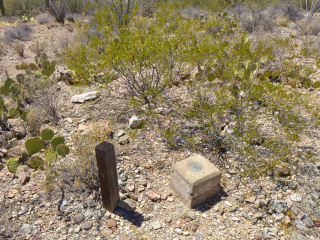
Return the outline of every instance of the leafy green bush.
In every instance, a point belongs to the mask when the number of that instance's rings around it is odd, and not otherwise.
[[[30,12],[35,9],[43,7],[44,1],[42,0],[7,0],[9,1],[4,1],[5,5],[5,7],[7,10],[7,14],[10,15],[18,14],[22,14]]]
[[[154,19],[147,20],[142,17],[136,17],[133,23],[127,26],[124,26],[115,32],[111,26],[107,24],[101,12],[96,15],[95,22],[97,26],[97,30],[101,33],[102,37],[94,37],[89,46],[84,46],[74,51],[71,50],[67,53],[69,66],[75,69],[78,74],[87,74],[94,71],[99,71],[112,68],[118,75],[118,83],[126,87],[125,95],[130,97],[132,103],[138,104],[146,104],[150,109],[156,106],[162,99],[164,92],[172,85],[175,80],[183,77],[191,71],[197,61],[196,58],[207,56],[209,54],[206,50],[214,36],[206,33],[208,30],[220,24],[220,32],[226,32],[226,26],[235,24],[223,15],[217,18],[210,15],[204,19],[190,19],[184,20],[178,11],[163,10],[158,12]],[[95,63],[90,66],[91,59],[95,59]],[[75,63],[74,59],[81,59]]]
[[[295,89],[290,90],[283,84],[285,77],[307,88],[312,85],[309,77],[315,70],[297,65],[293,60],[296,56],[292,35],[285,39],[271,39],[276,49],[259,41],[252,41],[246,32],[240,32],[236,16],[229,16],[225,13],[214,16],[207,14],[191,19],[184,19],[179,10],[171,9],[158,9],[153,19],[135,15],[128,24],[115,30],[101,12],[96,15],[92,23],[98,33],[91,40],[88,45],[67,53],[69,66],[75,69],[78,74],[91,74],[107,69],[112,69],[120,76],[106,87],[111,89],[116,86],[127,90],[122,92],[130,97],[130,103],[137,105],[142,112],[149,115],[153,125],[157,118],[155,108],[169,105],[176,109],[163,118],[169,118],[171,124],[161,133],[171,146],[183,145],[197,151],[210,152],[218,155],[218,163],[224,166],[226,154],[232,154],[236,160],[237,167],[247,173],[254,176],[266,173],[273,175],[280,169],[289,171],[292,164],[289,159],[294,151],[293,143],[298,140],[305,127],[317,126],[318,114]],[[191,129],[186,126],[185,122],[195,123],[198,127]],[[286,58],[282,51],[290,52],[290,56]],[[147,112],[143,110],[143,104],[147,105]],[[80,59],[77,63],[73,59]]]
[[[290,91],[283,85],[272,81],[273,77],[278,77],[282,74],[300,79],[302,84],[309,88],[307,77],[310,73],[306,68],[290,72],[286,69],[282,69],[280,74],[276,72],[271,73],[270,70],[265,70],[266,75],[259,75],[260,68],[269,69],[271,65],[269,61],[273,59],[272,48],[265,48],[261,43],[253,45],[246,34],[241,34],[227,42],[217,40],[214,53],[209,61],[198,67],[198,73],[194,78],[184,84],[189,96],[182,99],[176,99],[175,102],[183,103],[176,107],[176,119],[172,120],[174,114],[169,116],[173,124],[164,131],[163,135],[173,146],[185,141],[190,148],[202,151],[211,151],[217,156],[218,162],[222,167],[226,164],[226,153],[231,153],[237,160],[236,165],[246,173],[255,176],[266,173],[274,176],[280,169],[289,171],[293,163],[289,160],[293,152],[293,141],[299,141],[299,136],[306,127],[317,126],[318,114],[307,106],[308,102],[295,90]],[[199,126],[196,130],[186,130],[185,126],[177,125],[178,119],[184,119]]]
[[[16,118],[20,116],[22,120],[35,120],[31,115],[27,119],[27,109],[25,107],[25,103],[31,104],[28,109],[28,110],[33,109],[38,115],[36,120],[39,122],[43,115],[50,118],[54,124],[57,124],[59,117],[58,109],[59,89],[55,84],[55,79],[50,77],[55,69],[56,62],[47,60],[47,54],[42,54],[40,58],[35,58],[35,63],[28,64],[24,63],[16,66],[16,70],[24,70],[26,74],[18,74],[15,81],[8,76],[4,84],[0,89],[0,102],[4,102],[1,95],[12,97],[12,101],[16,103],[16,107],[8,109],[2,104],[0,104],[0,114],[7,112],[10,118]],[[30,133],[36,130],[33,123],[30,122]]]

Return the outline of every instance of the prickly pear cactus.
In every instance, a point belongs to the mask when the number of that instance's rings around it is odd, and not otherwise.
[[[19,158],[10,158],[7,163],[7,167],[10,172],[15,174],[19,165],[20,161]]]
[[[308,78],[307,77],[303,78],[303,80],[301,81],[301,85],[304,87],[305,87],[309,88],[312,84],[311,80]]]
[[[45,141],[50,140],[53,138],[54,134],[54,132],[50,129],[44,129],[42,130],[40,136],[41,134],[41,140]]]
[[[314,82],[312,86],[314,87],[312,88],[319,88],[320,86],[320,81],[315,81],[317,82]],[[0,107],[1,109],[1,105]]]
[[[8,114],[7,114],[9,119],[14,119],[19,117],[20,116],[20,112],[18,108],[11,108],[8,110]]]
[[[44,145],[43,141],[42,141],[38,138],[32,138],[28,139],[25,143],[25,146],[27,150],[29,155],[32,155],[36,153],[41,151],[44,147]]]
[[[58,155],[63,156],[67,156],[65,155],[69,154],[70,150],[66,145],[62,144],[61,144],[57,146],[56,151]]]
[[[43,166],[44,165],[44,161],[43,160],[40,156],[35,155],[33,156],[29,159],[31,169],[32,168],[37,169]]]
[[[62,137],[56,137],[51,140],[51,144],[53,149],[56,150],[57,146],[61,144],[64,144],[64,138]]]

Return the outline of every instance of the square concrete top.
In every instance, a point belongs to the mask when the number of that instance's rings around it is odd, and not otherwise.
[[[211,179],[218,177],[221,173],[218,168],[214,166],[211,162],[202,156],[200,155],[194,155],[176,163],[176,164],[173,165],[173,169],[177,171],[181,176],[183,178],[190,184],[192,185],[196,185],[205,181]],[[197,168],[200,166],[195,166],[197,171],[191,170],[191,166],[195,164],[199,165],[203,168]]]

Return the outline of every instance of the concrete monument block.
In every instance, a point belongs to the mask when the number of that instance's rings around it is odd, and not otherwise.
[[[220,185],[221,173],[218,168],[213,165],[210,161],[200,155],[195,155],[178,162],[173,166],[173,171],[171,177],[171,181],[170,185],[171,189],[175,192],[185,205],[186,205],[190,208],[193,208],[215,194],[220,191]]]

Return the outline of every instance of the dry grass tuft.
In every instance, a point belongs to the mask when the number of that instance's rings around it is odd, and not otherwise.
[[[8,29],[5,29],[4,34],[6,38],[14,39],[22,41],[26,41],[31,40],[32,34],[32,30],[30,26],[26,24],[22,24]]]
[[[48,29],[50,29],[54,27],[58,27],[62,24],[60,24],[55,21],[52,21],[50,22],[46,24],[45,24]]]
[[[64,161],[62,165],[65,170],[66,175],[62,177],[67,178],[67,182],[73,182],[74,188],[84,190],[88,189],[92,190],[100,188],[99,187],[98,171],[97,167],[95,153],[95,147],[103,141],[108,140],[110,136],[110,132],[108,127],[99,125],[94,125],[93,129],[86,134],[82,134],[78,133],[72,136],[72,144],[73,154],[74,158]]]
[[[25,45],[21,42],[17,41],[13,46],[14,51],[22,58],[26,57],[25,56],[24,54],[25,52]]]
[[[46,13],[42,13],[38,15],[35,18],[35,19],[38,23],[42,25],[50,23],[52,20],[53,22],[53,18],[50,14]]]
[[[42,118],[38,111],[34,110],[29,110],[27,115],[27,119],[26,124],[27,130],[31,136],[35,137],[40,135],[40,129],[42,121]]]

